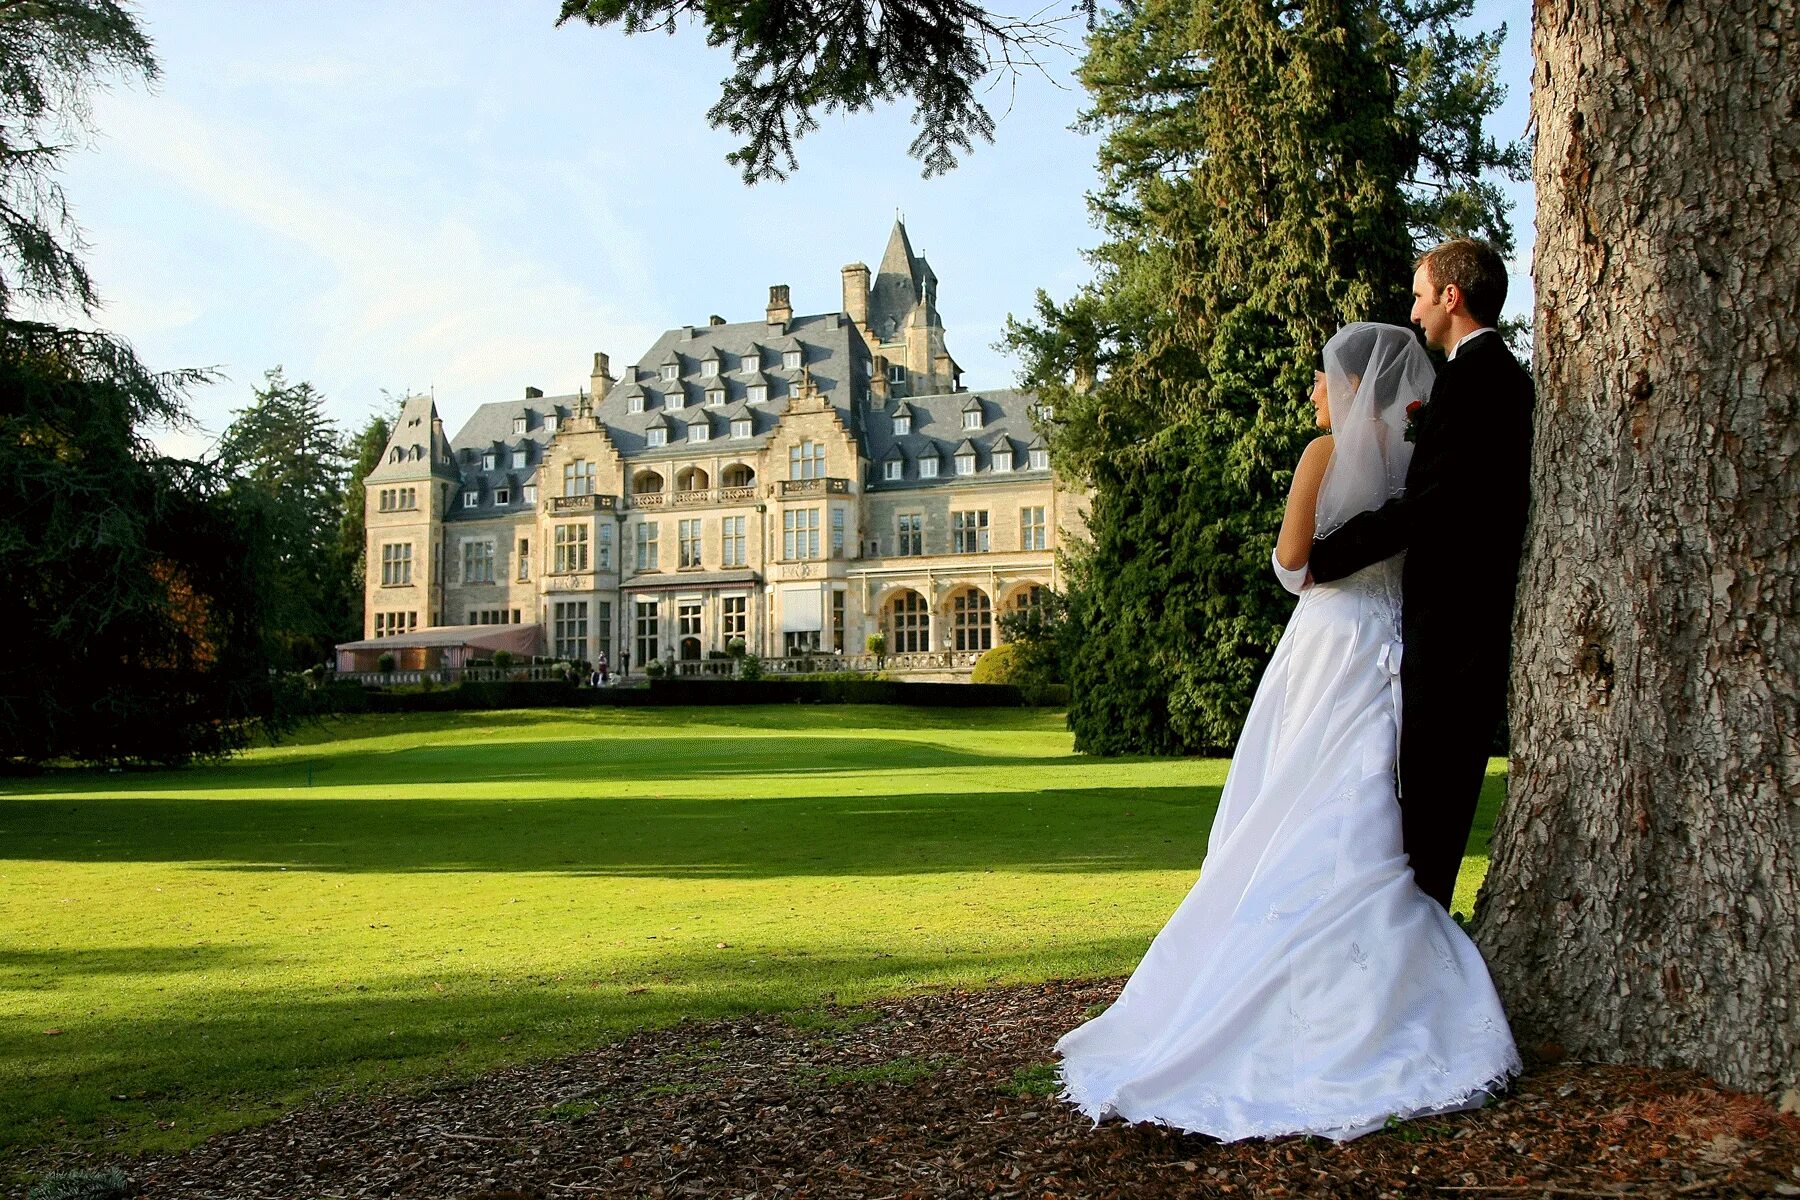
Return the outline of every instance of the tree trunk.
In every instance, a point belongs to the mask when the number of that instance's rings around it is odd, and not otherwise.
[[[1537,219],[1535,500],[1515,628],[1512,779],[1477,917],[1477,930],[1522,1042],[1555,1042],[1581,1057],[1695,1067],[1730,1085],[1779,1097],[1800,1087],[1800,642],[1795,629],[1800,519],[1800,0],[1715,0],[1642,6],[1619,0],[1538,0],[1534,20]]]

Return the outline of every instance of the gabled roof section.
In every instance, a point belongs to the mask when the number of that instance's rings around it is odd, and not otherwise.
[[[978,395],[971,394],[961,407],[961,411],[965,413],[972,411],[979,412],[983,411],[981,397]]]
[[[960,457],[965,455],[972,456],[976,455],[977,451],[975,445],[969,439],[965,438],[954,449],[954,456]]]
[[[372,482],[418,480],[437,478],[458,479],[459,474],[453,460],[452,447],[443,434],[433,399],[428,395],[414,395],[405,400],[380,460],[366,478]]]

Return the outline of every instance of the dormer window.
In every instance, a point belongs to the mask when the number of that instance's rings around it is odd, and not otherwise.
[[[972,453],[966,453],[955,456],[955,473],[960,476],[968,476],[975,474],[976,462],[976,455]]]
[[[492,471],[496,469],[497,465],[497,455],[491,451],[483,455],[482,460],[482,467],[484,471]]]
[[[678,410],[686,408],[686,396],[684,391],[677,389],[666,394],[665,401],[667,408],[671,410]]]
[[[528,452],[522,449],[511,452],[511,464],[513,470],[522,469],[527,466]]]
[[[747,400],[752,403],[759,403],[766,402],[768,398],[768,385],[763,383],[756,383],[748,386],[747,391]]]
[[[544,428],[549,432],[554,432],[558,429],[559,417],[554,414],[545,415],[544,422]]]
[[[707,359],[702,362],[702,368],[701,373],[704,378],[713,378],[718,376],[719,372],[719,362],[715,359]]]
[[[511,492],[509,488],[503,487],[496,489],[494,495],[494,503],[498,506],[503,506],[511,504]]]
[[[803,351],[798,349],[791,349],[783,352],[783,367],[787,370],[799,370],[803,364]]]
[[[980,430],[983,426],[983,415],[979,409],[970,409],[963,412],[962,426],[963,430]]]
[[[720,407],[726,403],[727,395],[724,386],[717,386],[708,389],[705,394],[706,398],[706,405],[714,407]]]
[[[1013,470],[1014,462],[1014,454],[1010,444],[1003,438],[990,452],[990,471],[997,473],[1009,473]]]
[[[741,439],[746,439],[753,436],[753,420],[747,417],[733,419],[731,423],[731,437]]]
[[[520,416],[513,419],[512,426],[512,432],[515,436],[524,434],[527,430],[527,417]]]
[[[1031,406],[1031,416],[1040,421],[1049,421],[1054,419],[1054,407],[1047,403],[1038,403]]]
[[[939,459],[933,455],[921,459],[919,463],[919,474],[921,478],[930,479],[937,478],[939,473]]]
[[[523,503],[530,504],[535,504],[537,499],[537,490],[536,485],[528,484],[521,488],[521,499]]]
[[[902,364],[896,364],[890,363],[887,368],[887,378],[890,384],[897,384],[906,382],[906,367]]]
[[[477,492],[473,491],[467,491],[463,493],[463,508],[470,509],[477,507],[479,498]]]
[[[753,350],[743,355],[740,361],[740,371],[744,373],[755,373],[762,369],[761,359],[758,351]]]
[[[395,446],[390,453],[389,458],[390,462],[397,463],[402,462],[405,457],[405,452],[403,448]]]
[[[688,427],[687,440],[691,442],[705,442],[710,440],[710,425],[705,422],[698,422]]]
[[[911,431],[911,414],[899,414],[894,417],[893,423],[895,435],[909,435]]]
[[[646,440],[647,446],[654,448],[665,446],[667,442],[667,429],[659,426],[647,430]]]
[[[645,400],[642,393],[634,393],[628,397],[628,412],[632,414],[642,414],[645,410]]]
[[[903,479],[903,462],[899,459],[888,460],[884,465],[884,478],[888,481],[899,481]]]
[[[680,366],[676,363],[667,363],[660,366],[659,377],[662,382],[675,382],[678,378]]]
[[[1050,458],[1048,449],[1031,449],[1029,453],[1029,470],[1050,470]]]

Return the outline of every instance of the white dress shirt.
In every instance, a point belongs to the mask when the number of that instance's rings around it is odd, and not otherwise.
[[[1447,361],[1455,359],[1461,347],[1473,339],[1486,333],[1496,333],[1497,328],[1489,326],[1484,326],[1470,332],[1458,340],[1449,351],[1446,357]]]

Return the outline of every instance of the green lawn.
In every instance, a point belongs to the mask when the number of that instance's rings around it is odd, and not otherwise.
[[[217,767],[154,774],[70,773],[0,785],[0,1145],[106,1139],[109,1150],[186,1144],[219,1129],[262,1119],[311,1094],[463,1073],[576,1048],[629,1029],[681,1019],[849,1002],[921,986],[1125,973],[1194,879],[1227,765],[1221,760],[1089,760],[1075,757],[1058,713],[790,706],[747,709],[514,712],[354,719]],[[1503,764],[1495,760],[1458,897],[1465,911],[1485,870],[1487,833],[1503,789]]]

